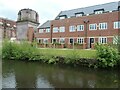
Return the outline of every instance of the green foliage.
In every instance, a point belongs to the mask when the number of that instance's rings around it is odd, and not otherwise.
[[[69,52],[65,58],[65,63],[68,64],[74,64],[76,60],[80,59],[79,52],[78,54],[77,50],[72,50],[70,54]]]
[[[33,47],[30,46],[32,45],[26,42],[25,41],[19,44],[17,43],[12,43],[8,41],[4,41],[3,44],[2,54],[2,58],[7,59],[11,59],[20,60],[18,59],[23,60],[29,60],[33,59],[34,55],[35,57],[38,52],[37,49],[36,49]]]
[[[103,67],[101,68],[109,67],[113,67],[117,65],[118,61],[118,55],[119,57],[117,49],[114,48],[109,46],[110,45],[106,45],[98,44],[96,46],[97,53],[98,67]]]

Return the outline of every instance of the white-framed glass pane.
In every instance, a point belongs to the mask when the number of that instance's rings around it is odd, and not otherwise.
[[[39,29],[39,33],[43,33],[43,30],[45,29]]]
[[[50,32],[50,28],[46,28],[46,32]]]
[[[84,29],[84,25],[77,25],[77,31],[83,31]]]
[[[69,30],[70,32],[74,32],[75,30],[75,26],[69,26]]]
[[[43,39],[43,43],[46,44],[48,43],[48,39]]]
[[[97,24],[90,24],[89,26],[89,30],[97,30]]]
[[[107,29],[107,23],[99,23],[99,29],[102,30]]]
[[[65,19],[65,16],[60,16],[62,17],[58,17],[61,19]]]
[[[99,11],[95,11],[95,14],[102,14],[103,12],[103,10]]]
[[[61,43],[65,43],[65,38],[60,38],[59,41]]]
[[[100,37],[99,39],[99,43],[104,44],[108,43],[107,42],[107,37]]]
[[[59,29],[57,28],[59,27],[54,27],[53,29],[53,33],[57,33]]]
[[[77,43],[82,44],[84,43],[84,38],[78,38],[77,41]]]
[[[65,32],[65,27],[60,27],[59,30],[59,32]]]
[[[114,29],[119,29],[120,27],[120,21],[116,21],[118,22],[114,22]]]
[[[75,15],[77,16],[75,17],[80,17],[84,15],[80,13]]]

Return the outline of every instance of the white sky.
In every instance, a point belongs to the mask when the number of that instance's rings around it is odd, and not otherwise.
[[[0,0],[0,17],[3,17],[14,20],[17,20],[17,15],[18,11],[25,8],[29,8],[34,10],[38,12],[39,16],[39,21],[41,24],[47,21],[48,20],[53,20],[60,12],[61,11],[73,9],[84,7],[95,5],[107,3],[111,2],[120,1],[118,0]]]

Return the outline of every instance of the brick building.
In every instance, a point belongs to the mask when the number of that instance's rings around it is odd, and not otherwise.
[[[108,43],[116,43],[115,41],[115,37],[119,35],[117,34],[120,34],[120,13],[120,2],[112,2],[110,3],[109,3],[98,5],[83,8],[73,9],[74,10],[61,11],[57,17],[53,20],[45,22],[44,24],[39,27],[36,37],[39,43],[57,43],[61,44],[61,47],[74,48],[74,46],[77,46],[77,48],[94,48],[94,44],[98,42],[99,43],[105,44]]]
[[[5,18],[0,17],[0,34],[1,32],[0,38],[6,38],[10,39],[12,37],[16,37],[16,21]]]

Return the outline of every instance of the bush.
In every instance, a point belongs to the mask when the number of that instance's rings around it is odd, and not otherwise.
[[[35,48],[31,46],[32,45],[26,42],[23,42],[19,44],[17,43],[12,43],[8,41],[5,40],[3,43],[2,56],[2,58],[7,59],[23,60],[29,60],[33,59],[34,55],[35,57],[38,52],[36,48],[35,50]]]
[[[117,65],[119,57],[117,49],[113,48],[114,47],[111,47],[108,45],[97,44],[96,47],[97,53],[98,67],[103,67],[101,68],[109,67],[113,67]]]

